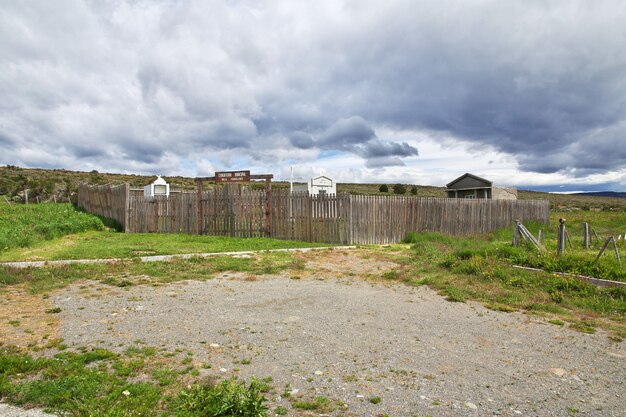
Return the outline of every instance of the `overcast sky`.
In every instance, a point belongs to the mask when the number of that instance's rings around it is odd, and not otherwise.
[[[249,169],[258,174],[273,173],[277,179],[288,179],[292,164],[298,179],[324,173],[342,182],[392,182],[443,185],[467,171],[493,180],[495,184],[546,190],[626,190],[626,3],[622,0],[421,0],[209,1],[0,0],[0,165],[166,175],[211,176],[215,171]]]

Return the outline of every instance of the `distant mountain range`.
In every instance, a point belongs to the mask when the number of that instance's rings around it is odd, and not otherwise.
[[[626,192],[601,191],[597,191],[599,192],[591,192],[573,193],[573,195],[591,196],[602,197],[611,197],[626,198]]]

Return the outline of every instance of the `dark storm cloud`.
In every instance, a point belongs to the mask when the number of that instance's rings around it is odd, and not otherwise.
[[[375,157],[367,159],[366,164],[366,168],[378,168],[390,166],[404,166],[405,164],[400,158],[396,157]]]
[[[377,141],[371,141],[364,146],[362,155],[367,158],[373,158],[388,157],[392,156],[401,157],[418,156],[418,149],[405,142],[399,143],[392,143]]]
[[[418,154],[416,143],[380,132],[410,132],[471,142],[477,152],[489,147],[514,156],[522,170],[545,173],[562,172],[573,178],[622,169],[626,163],[626,22],[626,9],[619,0],[491,1],[348,1],[322,0],[314,2],[271,1],[87,2],[60,0],[53,5],[43,2],[5,2],[0,8],[0,130],[0,146],[15,148],[14,153],[0,155],[0,163],[40,164],[47,152],[60,151],[59,162],[87,166],[176,167],[179,160],[211,158],[229,163],[242,157],[269,168],[295,156],[307,158],[324,150],[355,154],[370,168],[402,165]]]
[[[318,139],[317,143],[321,146],[328,146],[340,148],[349,148],[352,146],[362,144],[376,137],[374,130],[371,128],[363,118],[357,116],[339,120],[329,127],[327,131]]]
[[[315,143],[311,136],[305,133],[301,132],[295,132],[290,136],[290,141],[291,145],[299,149],[310,149],[314,147]]]
[[[310,149],[315,148],[329,151],[338,150],[355,154],[365,158],[367,167],[397,166],[405,164],[398,158],[418,155],[418,149],[405,142],[400,143],[384,141],[378,138],[373,128],[360,116],[339,119],[314,139],[309,135],[299,131],[290,138],[290,143],[298,149]]]
[[[316,102],[330,113],[342,114],[344,108],[360,115],[370,124],[446,133],[461,139],[488,146],[515,156],[522,169],[539,172],[574,171],[590,173],[622,168],[626,161],[619,151],[608,157],[592,157],[600,145],[626,146],[626,54],[622,53],[622,44],[626,37],[626,10],[615,1],[587,2],[512,2],[483,2],[466,7],[449,3],[444,12],[423,2],[412,3],[401,15],[382,9],[365,34],[352,29],[307,61],[317,69],[320,82],[307,85],[298,82],[297,72],[289,83],[304,85],[306,100],[316,96],[314,91],[334,91],[335,102],[328,102],[324,95]],[[612,135],[597,132],[610,130]]]

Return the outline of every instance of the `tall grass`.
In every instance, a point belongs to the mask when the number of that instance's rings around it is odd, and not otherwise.
[[[65,203],[53,203],[24,205],[20,204],[9,204],[1,203],[0,208],[0,252],[14,247],[28,247],[39,241],[51,239],[65,235],[90,230],[104,230],[104,225],[100,219],[92,215],[77,211],[72,205]]]

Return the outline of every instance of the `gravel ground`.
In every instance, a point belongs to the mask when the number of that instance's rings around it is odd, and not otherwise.
[[[394,416],[520,415],[531,416],[625,416],[626,345],[613,342],[602,332],[592,335],[575,332],[524,314],[494,312],[474,303],[449,303],[427,287],[415,288],[371,282],[335,270],[384,271],[390,265],[346,254],[341,262],[314,274],[264,276],[252,278],[241,274],[229,274],[204,282],[188,281],[155,287],[144,285],[121,289],[93,283],[71,286],[54,294],[52,301],[61,308],[61,335],[70,347],[99,346],[120,352],[140,341],[146,345],[193,353],[194,363],[211,363],[212,369],[203,369],[201,376],[272,377],[276,391],[269,400],[272,409],[280,404],[291,410],[288,399],[279,397],[287,386],[292,398],[329,397],[334,407],[326,415],[367,416],[387,415]],[[319,257],[309,261],[308,268],[319,268]],[[382,398],[377,405],[369,401],[374,397]]]
[[[37,332],[37,324],[53,330],[71,348],[100,346],[120,353],[136,344],[158,347],[178,355],[171,359],[178,363],[192,351],[194,364],[202,371],[200,377],[272,377],[274,390],[269,403],[271,410],[282,404],[291,415],[317,415],[313,412],[294,412],[289,399],[310,400],[320,395],[330,399],[331,407],[317,414],[337,416],[518,416],[625,416],[626,344],[610,341],[602,331],[591,336],[547,323],[544,319],[518,313],[505,313],[488,310],[476,303],[450,303],[426,287],[414,288],[370,280],[396,267],[393,263],[379,260],[360,250],[301,254],[307,269],[260,277],[228,273],[208,281],[188,281],[158,286],[142,285],[120,288],[89,281],[74,284],[51,294],[45,302],[63,309],[51,322],[25,322]],[[35,311],[44,310],[40,296],[29,300],[27,290],[17,289],[0,307],[35,319]],[[35,410],[24,411],[0,403],[0,416],[44,416]],[[9,325],[6,339],[26,344],[20,337],[32,334]],[[378,396],[382,400],[376,405],[369,400]],[[281,397],[286,390],[291,393],[290,399]],[[211,363],[211,369],[201,368],[202,363]]]
[[[54,415],[45,413],[38,409],[25,410],[20,408],[1,403],[0,404],[0,416],[7,417],[55,417]]]

